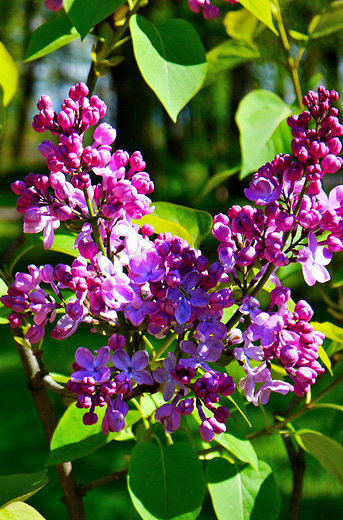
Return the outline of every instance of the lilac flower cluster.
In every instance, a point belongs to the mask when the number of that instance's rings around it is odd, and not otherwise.
[[[67,388],[78,396],[77,406],[85,410],[84,424],[95,424],[98,419],[96,407],[107,407],[102,425],[104,433],[123,430],[128,409],[127,401],[136,393],[161,391],[165,402],[155,413],[156,421],[163,423],[167,434],[179,428],[182,415],[197,412],[201,421],[200,434],[208,442],[226,430],[225,423],[231,413],[222,401],[236,390],[232,377],[217,368],[229,358],[236,359],[246,374],[238,384],[247,399],[255,404],[268,402],[271,392],[305,394],[323,371],[318,359],[324,337],[309,324],[314,313],[306,301],[300,301],[292,308],[290,304],[290,290],[282,286],[274,272],[291,262],[301,264],[305,280],[310,285],[330,279],[326,267],[334,251],[343,250],[343,186],[335,187],[327,198],[321,186],[322,175],[336,171],[341,166],[339,137],[343,132],[332,104],[338,95],[321,88],[318,94],[311,92],[303,99],[308,110],[288,121],[292,129],[294,158],[280,155],[257,171],[245,195],[258,206],[233,206],[228,213],[214,216],[213,234],[219,240],[218,261],[211,264],[201,251],[193,249],[186,241],[167,232],[152,239],[153,227],[132,222],[154,211],[148,196],[154,188],[140,152],[111,151],[117,132],[106,123],[97,124],[106,111],[104,103],[95,96],[87,98],[88,88],[82,83],[71,88],[60,112],[56,114],[47,95],[38,101],[39,114],[34,118],[34,128],[40,132],[46,129],[58,137],[58,145],[44,140],[39,149],[47,159],[50,176],[30,174],[22,181],[17,181],[11,186],[18,197],[18,211],[24,215],[24,232],[31,233],[44,232],[44,247],[52,247],[55,229],[63,222],[71,229],[79,229],[74,242],[79,255],[71,264],[28,266],[28,273],[18,273],[1,302],[12,311],[8,319],[13,328],[28,323],[26,338],[32,345],[42,342],[47,324],[53,323],[51,336],[61,340],[74,334],[81,323],[89,324],[91,331],[108,336],[108,344],[94,354],[85,348],[79,348]],[[269,277],[274,284],[269,306],[262,311],[257,296]],[[150,359],[142,341],[147,333],[161,340],[163,346]],[[84,131],[96,125],[93,146],[83,147]],[[277,364],[292,383],[273,379],[272,367]],[[225,324],[225,310],[235,305],[230,321]],[[245,323],[244,332],[235,327],[241,322]]]

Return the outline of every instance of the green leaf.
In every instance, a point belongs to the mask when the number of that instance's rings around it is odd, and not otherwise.
[[[26,500],[38,491],[48,483],[47,470],[44,470],[36,473],[22,474],[15,474],[0,477],[0,506],[2,507],[14,501],[18,500],[22,501]]]
[[[12,310],[7,308],[2,304],[0,302],[0,325],[4,324],[8,325],[9,323],[7,316],[12,312]]]
[[[76,29],[70,21],[67,15],[63,12],[62,14],[52,18],[52,19],[38,27],[33,33],[30,39],[27,52],[24,61],[29,62],[42,57],[50,53],[76,39],[80,36]]]
[[[317,15],[312,19],[308,28],[308,34],[310,39],[314,39],[328,35],[343,29],[343,1],[341,0],[331,2],[328,6],[322,13]]]
[[[244,462],[249,463],[256,471],[258,466],[258,459],[255,451],[250,441],[242,434],[239,431],[232,422],[227,425],[227,432],[214,436],[214,440],[224,447],[229,451],[238,459]]]
[[[242,154],[242,162],[241,179],[249,173],[256,170],[265,163],[273,159],[276,153],[284,153],[288,143],[286,142],[289,138],[289,147],[292,138],[291,133],[285,121],[284,126],[280,125],[286,117],[292,114],[289,106],[285,104],[283,100],[271,91],[263,90],[255,90],[244,97],[239,106],[236,116],[236,121],[240,131],[240,139]]]
[[[31,506],[23,502],[14,502],[2,509],[0,509],[0,520],[45,520],[43,516],[35,509]]]
[[[334,275],[333,280],[332,287],[336,288],[342,286],[343,284],[343,268],[339,269],[338,269],[336,273]]]
[[[325,337],[332,340],[336,341],[340,343],[343,343],[343,328],[337,326],[332,323],[327,321],[322,323],[318,322],[311,321],[311,325],[315,328],[314,329],[325,334]]]
[[[144,216],[141,220],[134,221],[142,227],[146,223],[153,225],[156,233],[162,233],[169,232],[187,241],[190,247],[197,249],[209,233],[212,228],[213,222],[211,215],[209,213],[166,202],[154,202],[155,210],[152,214]]]
[[[74,257],[78,257],[79,255],[78,249],[74,249],[76,235],[55,234],[55,238],[50,250],[62,253],[67,254]],[[40,235],[40,237],[43,242],[43,237]]]
[[[299,41],[308,41],[309,38],[308,35],[304,34],[294,30],[289,30],[289,34],[294,40]]]
[[[70,19],[80,34],[83,41],[85,37],[94,26],[106,18],[119,8],[126,1],[124,0],[64,0],[64,6]]]
[[[322,345],[320,345],[319,348],[319,357],[322,362],[329,371],[331,375],[332,377],[333,375],[332,369],[331,367],[332,365],[330,360],[327,354]]]
[[[135,446],[130,459],[128,481],[129,490],[133,504],[144,520],[193,520],[199,515],[205,495],[206,484],[201,464],[196,453],[189,444],[180,442],[166,447],[143,442]]]
[[[233,465],[223,458],[215,458],[207,462],[206,475],[214,509],[218,520],[277,520],[280,512],[281,500],[280,494],[276,486],[275,480],[271,469],[265,462],[259,461],[258,466],[258,473],[249,466],[242,466]]]
[[[216,81],[219,74],[232,69],[242,64],[260,57],[260,53],[255,45],[251,43],[250,45],[245,42],[231,39],[223,42],[209,51],[207,54],[208,69],[202,88],[204,88]]]
[[[5,108],[8,105],[15,93],[17,88],[18,78],[18,70],[15,62],[11,55],[3,44],[4,43],[0,42],[0,68],[1,72],[0,77],[0,85],[2,88],[3,93],[2,102]]]
[[[263,23],[278,36],[278,33],[274,26],[272,16],[272,9],[271,4],[269,0],[240,0],[240,4],[248,10],[253,14]]]
[[[332,439],[321,434],[320,432],[305,429],[295,432],[295,438],[299,444],[301,446],[318,460],[323,467],[328,471],[343,485],[343,448],[339,443]]]
[[[126,427],[125,431],[110,433],[106,436],[102,433],[102,420],[105,414],[106,407],[98,408],[96,412],[99,418],[97,424],[90,426],[83,425],[82,417],[86,410],[78,409],[75,405],[71,405],[66,411],[59,422],[52,439],[50,456],[45,466],[47,467],[65,462],[74,460],[85,456],[100,448],[112,440],[127,440],[135,438],[129,427],[141,418],[141,413],[135,410],[130,410],[125,420]]]
[[[130,18],[130,27],[135,57],[139,68],[144,79],[160,100],[175,123],[178,113],[199,90],[206,76],[207,66],[205,50],[198,34],[190,23],[182,19],[172,19],[160,25],[155,25],[142,16],[135,15]]]
[[[229,11],[225,16],[223,22],[226,31],[229,36],[235,39],[239,40],[252,41],[258,22],[256,16],[246,9],[243,8],[235,11]]]

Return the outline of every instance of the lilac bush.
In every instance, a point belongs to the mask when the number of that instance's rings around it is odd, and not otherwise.
[[[218,261],[211,264],[201,252],[190,247],[185,240],[167,233],[153,237],[153,227],[139,224],[139,220],[154,211],[149,198],[153,185],[140,152],[112,151],[117,132],[107,123],[98,123],[106,113],[105,103],[95,96],[88,98],[87,85],[81,83],[72,87],[57,114],[48,95],[38,101],[39,114],[34,117],[33,128],[40,133],[46,129],[60,138],[57,146],[46,140],[38,147],[47,160],[49,176],[30,174],[22,181],[13,182],[12,189],[18,195],[17,210],[24,214],[24,231],[29,234],[44,231],[44,248],[50,248],[54,240],[54,231],[62,222],[79,228],[74,247],[80,254],[71,264],[29,266],[29,273],[19,273],[1,302],[12,311],[8,318],[12,327],[18,327],[28,318],[33,318],[25,338],[35,345],[43,339],[48,322],[55,323],[50,336],[61,340],[74,334],[81,322],[89,325],[91,331],[109,334],[108,344],[94,354],[84,347],[77,349],[75,370],[66,388],[78,396],[77,406],[85,409],[84,424],[94,424],[97,420],[96,407],[108,406],[102,422],[104,433],[125,429],[126,401],[134,392],[156,392],[156,384],[164,385],[163,395],[167,403],[156,410],[155,419],[164,423],[168,434],[179,428],[181,416],[197,410],[201,420],[200,433],[204,440],[211,440],[215,434],[224,432],[229,413],[220,403],[220,396],[229,396],[236,390],[232,377],[214,368],[217,361],[231,353],[247,375],[238,382],[247,399],[255,405],[268,403],[271,392],[306,394],[324,369],[318,360],[324,336],[310,324],[314,312],[305,300],[296,303],[293,311],[289,310],[290,290],[282,285],[277,276],[278,269],[291,263],[300,263],[308,286],[331,278],[326,267],[335,251],[343,250],[342,186],[335,187],[327,197],[322,188],[321,178],[335,172],[342,166],[340,137],[343,133],[336,109],[332,105],[339,95],[320,86],[317,93],[311,91],[302,99],[307,110],[287,120],[293,136],[292,149],[295,156],[279,155],[259,169],[245,191],[246,195],[258,207],[234,205],[227,213],[214,216],[213,234],[218,241]],[[177,338],[175,350],[165,358],[154,359],[144,348],[143,337],[146,332],[162,340],[172,333]],[[269,277],[274,285],[268,306],[262,311],[258,295]],[[272,378],[271,363],[277,363],[287,373],[288,381]],[[93,147],[82,147],[84,133],[96,124]],[[228,321],[223,320],[224,310],[234,308]],[[65,291],[73,291],[75,296],[64,296]],[[233,288],[239,296],[233,297]]]

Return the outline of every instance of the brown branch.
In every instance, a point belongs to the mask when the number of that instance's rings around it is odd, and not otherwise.
[[[303,482],[306,468],[305,453],[303,449],[299,446],[296,448],[289,434],[282,435],[289,458],[293,474],[293,487],[290,504],[289,515],[289,520],[299,520],[302,497]]]
[[[16,340],[21,330],[10,328],[11,332],[23,366],[31,396],[39,414],[49,444],[58,423],[48,391],[44,383],[40,368],[37,359],[30,348],[25,346]],[[72,469],[72,464],[67,462],[56,466],[57,471],[63,492],[64,496],[62,500],[66,506],[71,520],[86,520],[82,499],[78,489]],[[22,340],[24,340],[24,334],[22,334]]]
[[[128,473],[128,469],[125,469],[120,471],[111,473],[105,477],[96,480],[86,485],[80,487],[80,493],[83,497],[87,492],[91,490],[113,481],[118,480],[122,477],[125,477]]]

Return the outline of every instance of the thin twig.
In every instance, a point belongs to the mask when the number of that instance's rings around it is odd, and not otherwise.
[[[81,486],[79,489],[80,494],[84,497],[87,493],[87,492],[106,484],[120,479],[120,478],[125,477],[128,473],[128,469],[125,469],[120,471],[114,472],[110,474],[105,477],[98,479],[86,485]]]

